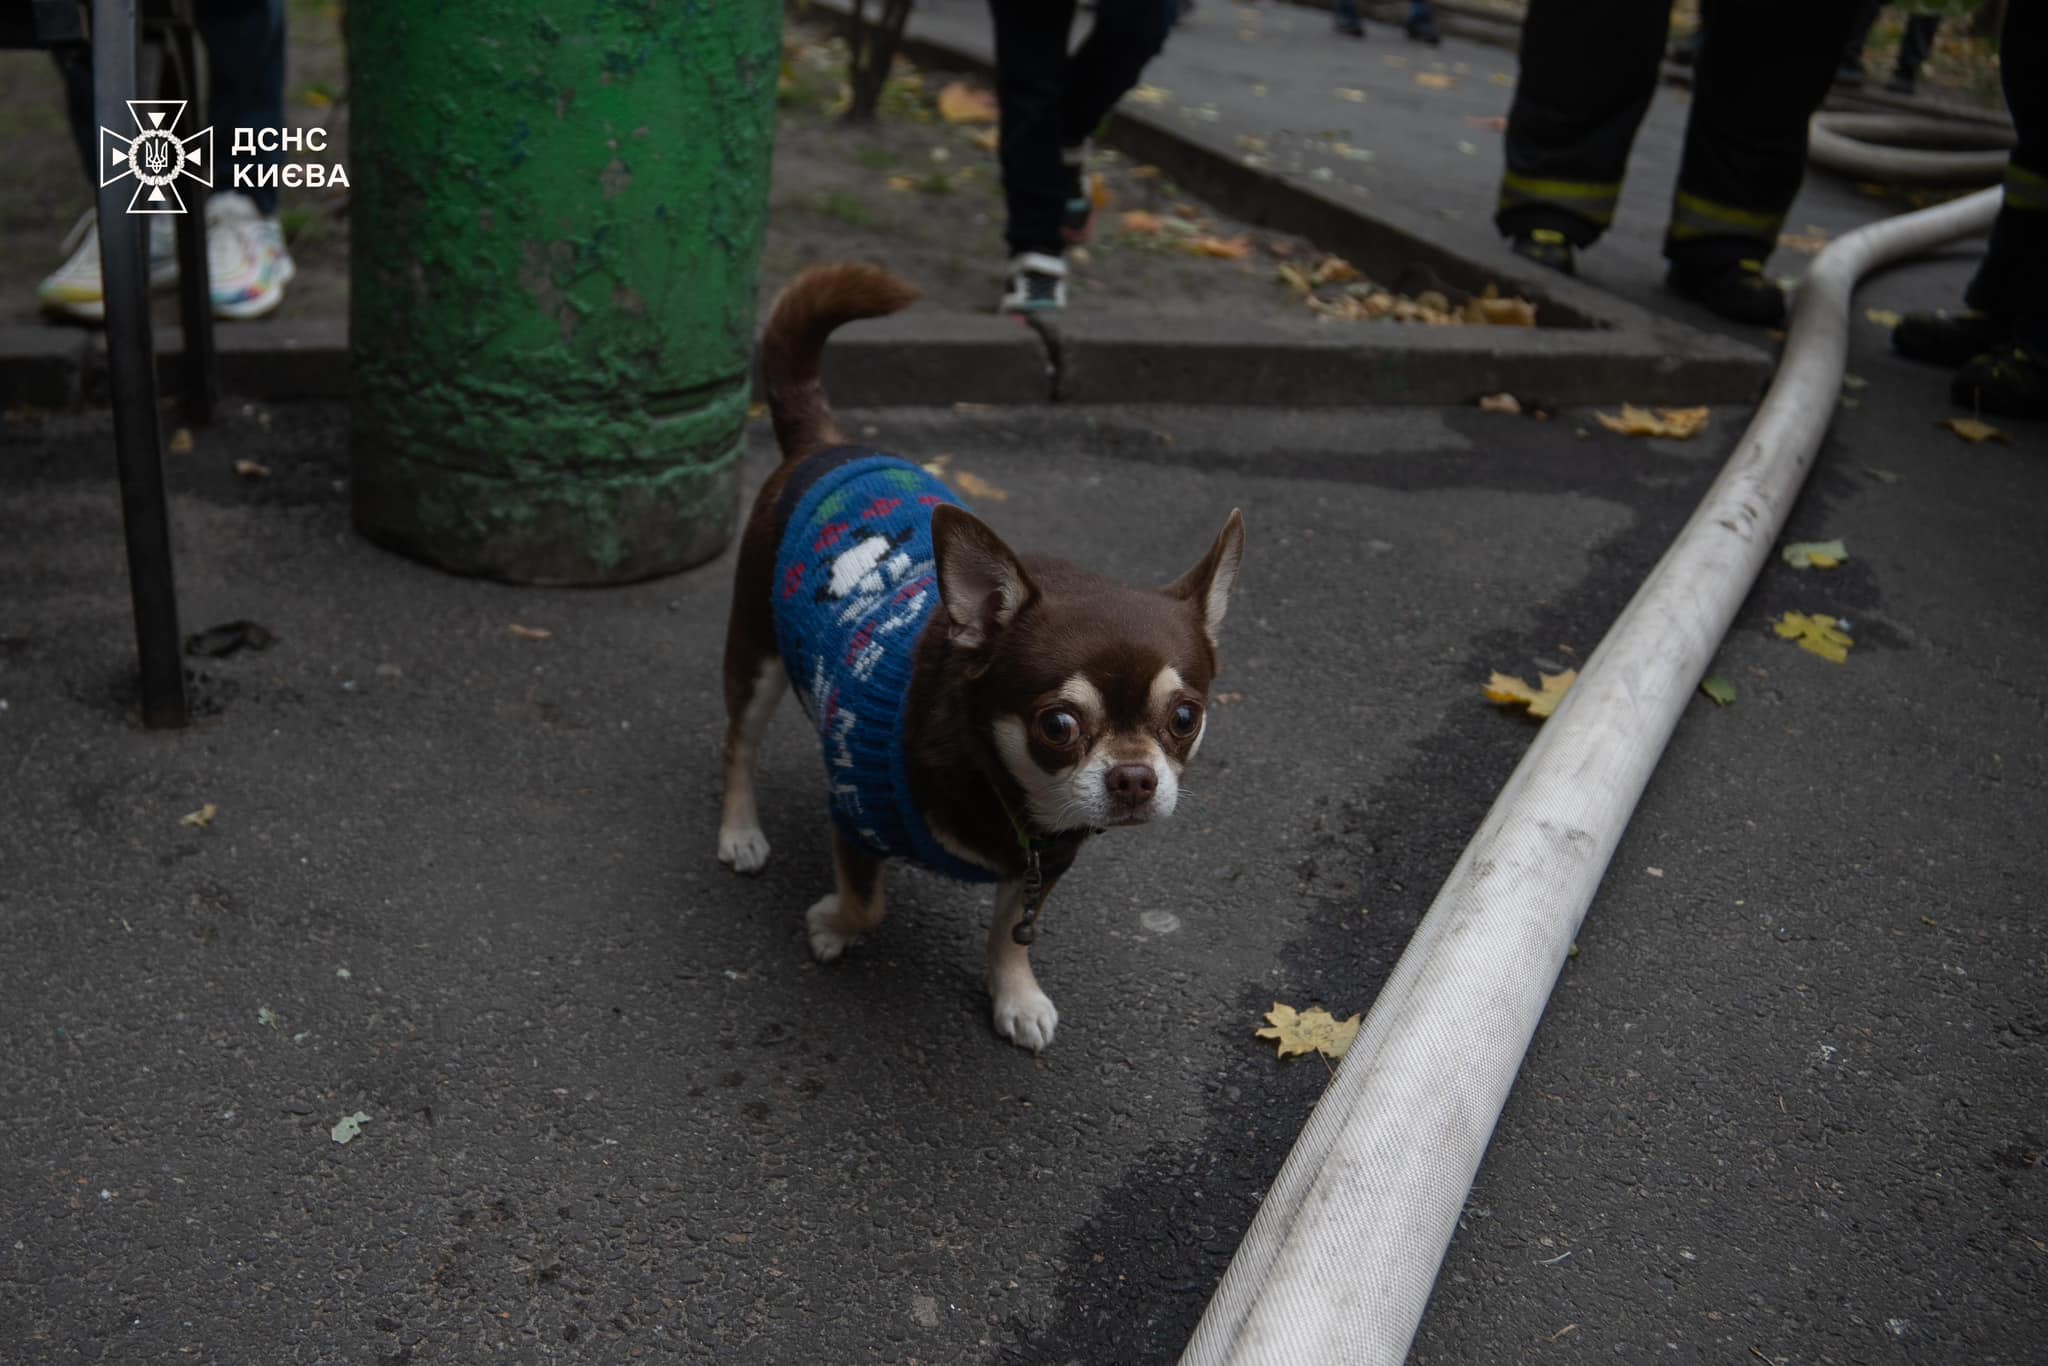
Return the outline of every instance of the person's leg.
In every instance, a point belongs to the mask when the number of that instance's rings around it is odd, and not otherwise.
[[[1520,72],[1505,136],[1506,164],[1494,222],[1522,250],[1532,242],[1558,247],[1556,258],[1533,257],[1562,269],[1570,269],[1570,250],[1592,244],[1611,223],[1633,137],[1656,89],[1663,46],[1668,33],[1668,7],[1660,0],[1530,0],[1521,38]]]
[[[1919,71],[1931,54],[1941,19],[1939,14],[1918,14],[1907,17],[1894,67],[1894,78],[1902,78],[1909,84],[1916,81]]]
[[[1359,0],[1333,0],[1332,9],[1334,25],[1337,31],[1348,36],[1360,37],[1365,34]]]
[[[1057,256],[1061,251],[1060,223],[1067,181],[1060,159],[1061,135],[1060,111],[1067,70],[1067,47],[1074,9],[1073,0],[990,0],[994,29],[1001,134],[999,156],[1008,218],[1006,236],[1012,254],[1035,253]]]
[[[1405,24],[1405,29],[1409,37],[1433,46],[1439,45],[1441,39],[1435,17],[1434,0],[1410,0],[1409,11]]]
[[[1774,0],[1719,0],[1698,59],[1693,105],[1663,254],[1672,262],[1671,285],[1732,320],[1772,324],[1783,317],[1783,293],[1762,274],[1762,265],[1776,245],[1783,219],[1800,185],[1806,161],[1808,119],[1827,94],[1833,67],[1855,18],[1855,0],[1814,0],[1791,7]]]
[[[280,154],[274,151],[233,159],[233,129],[282,130],[284,117],[285,18],[283,0],[200,0],[195,18],[206,49],[209,72],[209,119],[215,129],[220,172],[214,191],[237,189],[250,198],[263,216],[275,215],[278,195],[275,182],[237,186],[232,175],[236,166],[249,168],[252,181],[258,168],[280,164]]]
[[[2010,341],[1970,361],[1957,373],[1950,392],[1955,402],[2001,415],[2024,417],[2048,416],[2048,91],[2044,91],[2038,74],[2048,67],[2048,10],[2039,4],[2015,3],[2007,7],[2000,50],[2004,89],[2017,137],[2004,181],[2004,200],[1994,224],[1984,259],[1964,296],[1972,310],[2002,313],[2010,318]]]
[[[1119,100],[1137,84],[1146,64],[1161,50],[1171,26],[1172,0],[1100,0],[1090,32],[1071,58],[1060,112],[1061,124],[1060,143],[1063,148],[1078,148],[1089,138]]]
[[[1841,51],[1835,81],[1850,85],[1860,85],[1863,79],[1862,56],[1871,31],[1882,8],[1883,0],[1860,0]]]

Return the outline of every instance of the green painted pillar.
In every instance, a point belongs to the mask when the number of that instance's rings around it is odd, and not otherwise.
[[[535,583],[608,584],[676,571],[719,554],[734,529],[779,67],[780,6],[769,0],[460,0],[445,4],[359,3],[348,6],[350,77],[352,491],[355,525],[378,542],[455,571]]]

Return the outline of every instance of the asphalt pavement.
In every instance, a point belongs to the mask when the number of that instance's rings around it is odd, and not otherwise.
[[[718,661],[731,557],[676,579],[605,591],[528,590],[447,577],[370,547],[347,528],[344,408],[235,403],[169,470],[186,626],[253,618],[277,635],[270,650],[198,662],[200,720],[175,737],[139,731],[109,423],[100,412],[12,413],[0,433],[0,1361],[41,1362],[1154,1362],[1176,1355],[1329,1072],[1314,1058],[1280,1062],[1252,1034],[1273,1002],[1363,1011],[1533,731],[1478,693],[1493,669],[1532,675],[1582,659],[1688,513],[1747,418],[1723,407],[1692,443],[1621,438],[1574,410],[1541,422],[1471,409],[895,408],[856,414],[867,438],[987,480],[978,507],[1013,540],[1143,581],[1178,575],[1239,505],[1250,535],[1209,737],[1172,822],[1103,839],[1058,890],[1033,957],[1063,1016],[1058,1042],[1037,1059],[994,1038],[980,980],[983,894],[898,871],[882,933],[829,968],[809,962],[800,913],[830,882],[815,746],[792,708],[773,725],[760,779],[772,864],[749,881],[716,864]],[[1837,571],[1767,568],[1716,659],[1736,702],[1694,701],[1625,837],[1496,1133],[1412,1355],[1416,1362],[2035,1363],[2048,1336],[2048,1029],[2043,827],[2048,818],[2048,437],[2037,424],[1977,446],[1944,431],[1944,377],[1894,359],[1864,320],[1832,432],[1787,537],[1848,542]],[[1656,207],[1631,201],[1587,273],[1656,308]],[[1948,303],[1968,275],[1967,249],[1873,280],[1857,309]],[[1845,617],[1856,643],[1836,666],[1769,633],[1787,609]],[[1793,221],[1848,225],[1884,206],[1816,183]],[[1304,62],[1374,61],[1303,26]],[[750,482],[772,457],[756,428]]]

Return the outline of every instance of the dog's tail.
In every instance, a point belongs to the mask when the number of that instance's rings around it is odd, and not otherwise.
[[[761,370],[774,429],[786,463],[848,440],[834,419],[820,376],[820,360],[825,341],[836,328],[850,321],[896,313],[918,298],[920,291],[878,266],[848,263],[808,268],[781,291],[774,304],[761,341]]]

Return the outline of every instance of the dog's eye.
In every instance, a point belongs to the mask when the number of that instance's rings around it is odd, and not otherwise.
[[[1191,737],[1195,733],[1200,721],[1200,709],[1192,703],[1184,702],[1175,707],[1170,717],[1170,726],[1173,734],[1181,738]]]
[[[1040,714],[1037,725],[1042,738],[1048,743],[1057,747],[1064,747],[1072,743],[1079,737],[1080,724],[1072,713],[1062,710],[1050,710]]]

